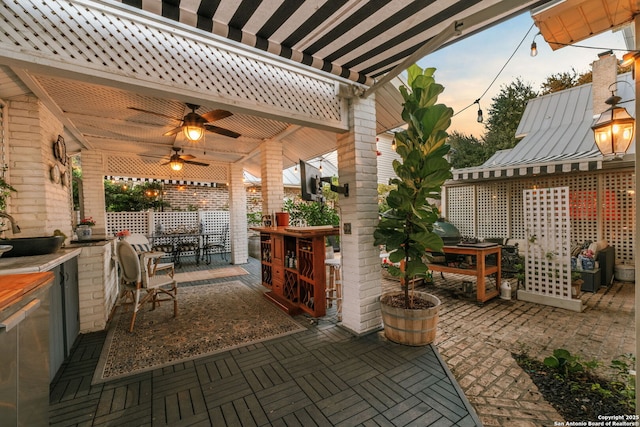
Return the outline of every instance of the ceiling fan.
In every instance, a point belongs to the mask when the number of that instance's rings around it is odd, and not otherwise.
[[[176,152],[171,155],[169,160],[161,165],[170,165],[171,169],[175,171],[179,171],[183,168],[184,164],[191,164],[199,166],[209,166],[209,164],[191,160],[196,158],[191,155],[180,155],[179,153],[181,149],[180,147],[171,147]]]
[[[188,113],[181,119],[150,111],[134,107],[128,107],[129,109],[168,118],[182,122],[179,126],[163,134],[165,136],[169,136],[174,135],[182,131],[188,140],[194,142],[200,140],[206,131],[233,138],[237,138],[242,135],[236,132],[210,124],[212,122],[231,116],[231,112],[224,110],[213,110],[201,115],[197,114],[196,111],[200,106],[198,105],[187,103],[187,107],[193,110]]]

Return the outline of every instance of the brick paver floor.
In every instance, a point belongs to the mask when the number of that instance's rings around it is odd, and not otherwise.
[[[436,346],[485,426],[548,426],[564,419],[544,399],[528,376],[513,359],[512,354],[526,351],[531,357],[541,360],[558,348],[564,348],[586,360],[596,359],[606,366],[599,369],[604,375],[610,361],[625,353],[635,353],[634,283],[615,282],[608,288],[604,287],[593,293],[582,293],[583,309],[580,313],[533,303],[496,298],[482,305],[462,293],[462,281],[469,278],[447,273],[444,280],[437,274],[435,286],[429,286],[426,290],[437,295],[442,301]],[[385,280],[385,287],[393,286],[393,282]]]

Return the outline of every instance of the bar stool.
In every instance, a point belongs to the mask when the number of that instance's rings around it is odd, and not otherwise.
[[[329,285],[326,289],[326,294],[327,306],[331,307],[334,300],[336,301],[336,310],[338,321],[342,320],[342,286],[340,272],[340,259],[325,259],[325,265],[329,267]]]

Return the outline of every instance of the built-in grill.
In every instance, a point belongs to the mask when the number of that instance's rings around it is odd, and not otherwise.
[[[452,224],[442,219],[440,219],[433,224],[433,231],[441,237],[445,246],[453,246],[458,244],[462,238],[458,229]],[[446,264],[447,262],[447,258],[444,253],[437,252],[431,254],[432,258],[431,262],[435,263]]]
[[[461,235],[458,229],[451,223],[442,219],[435,222],[433,226],[433,231],[441,237],[443,241],[445,246],[457,245],[461,240]]]

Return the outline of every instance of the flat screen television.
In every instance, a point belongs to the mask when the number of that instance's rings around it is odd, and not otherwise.
[[[322,202],[324,201],[322,187],[321,173],[318,169],[307,163],[301,160],[299,162],[301,189],[301,196],[304,201],[311,201]]]

